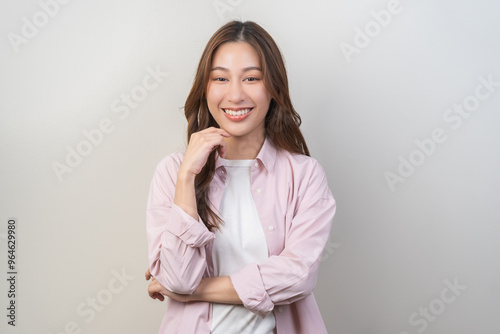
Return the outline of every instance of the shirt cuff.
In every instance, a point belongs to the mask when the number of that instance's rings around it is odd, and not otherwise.
[[[201,247],[205,245],[215,238],[215,234],[209,231],[203,223],[195,219],[175,204],[172,203],[171,214],[175,217],[172,217],[173,224],[167,224],[167,230],[171,233],[179,238],[190,247]]]
[[[245,307],[262,318],[264,318],[273,310],[274,305],[264,286],[258,266],[256,263],[251,263],[246,266],[234,274],[230,275],[230,278],[237,293]]]

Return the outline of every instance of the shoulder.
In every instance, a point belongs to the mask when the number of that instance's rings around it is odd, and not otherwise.
[[[295,190],[298,197],[309,197],[328,198],[332,197],[325,171],[324,169],[317,159],[301,154],[293,153],[283,150],[278,150],[276,160],[275,171],[281,174],[283,170],[288,170],[287,176],[291,182],[292,186]]]
[[[287,165],[293,168],[294,174],[298,174],[302,176],[307,175],[324,174],[324,170],[318,160],[312,157],[302,154],[289,152],[282,149],[278,149],[276,156],[276,163],[278,168],[283,167]]]

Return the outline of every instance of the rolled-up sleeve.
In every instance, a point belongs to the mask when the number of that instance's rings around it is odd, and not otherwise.
[[[214,238],[214,234],[208,230],[201,220],[196,220],[179,207],[173,203],[177,173],[182,157],[181,153],[175,153],[162,160],[157,166],[151,184],[147,205],[146,225],[148,245],[149,263],[151,274],[166,288],[171,291],[182,294],[191,294],[198,286],[207,268],[205,245]]]
[[[308,169],[307,175],[302,175],[301,184],[297,191],[297,197],[294,202],[292,219],[286,229],[285,247],[279,255],[272,255],[264,262],[259,264],[255,263],[248,264],[239,271],[230,276],[234,287],[245,307],[263,318],[274,309],[274,305],[293,303],[311,294],[316,284],[319,267],[323,251],[328,240],[336,208],[336,204],[331,192],[323,168],[313,159],[312,167]]]

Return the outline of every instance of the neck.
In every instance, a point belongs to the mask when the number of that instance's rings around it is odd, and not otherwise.
[[[227,146],[226,159],[232,160],[255,159],[257,156],[265,140],[265,131],[257,135],[241,137],[232,136],[228,138],[224,138]]]

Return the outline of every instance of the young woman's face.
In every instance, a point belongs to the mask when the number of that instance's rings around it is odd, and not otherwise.
[[[264,85],[263,78],[258,55],[252,46],[245,42],[229,42],[220,45],[214,55],[207,91],[207,101],[210,112],[220,127],[236,137],[247,137],[251,139],[262,139],[265,134],[265,117],[269,108],[271,96]]]

